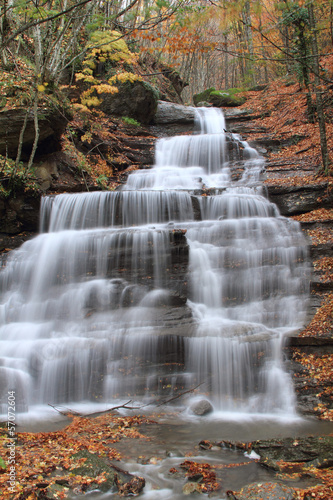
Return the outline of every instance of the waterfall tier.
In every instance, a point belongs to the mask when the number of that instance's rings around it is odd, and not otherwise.
[[[281,348],[284,336],[302,326],[307,306],[309,275],[306,244],[298,223],[280,216],[278,209],[265,196],[259,178],[264,166],[264,160],[238,136],[226,133],[223,115],[218,109],[197,109],[198,134],[158,140],[156,147],[156,163],[152,169],[131,173],[121,191],[67,194],[43,198],[41,206],[41,234],[12,253],[0,275],[1,293],[0,316],[0,378],[1,382],[0,403],[5,412],[7,391],[16,390],[19,411],[26,411],[34,404],[51,404],[93,401],[108,402],[129,396],[154,401],[162,396],[170,396],[200,384],[203,392],[208,394],[215,408],[224,411],[292,414],[295,410],[292,384],[283,367]],[[232,180],[234,168],[244,172],[238,181]]]

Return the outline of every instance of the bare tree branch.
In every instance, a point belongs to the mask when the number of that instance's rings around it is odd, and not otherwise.
[[[56,19],[74,10],[95,0],[80,0],[82,1],[58,13],[48,17],[41,19],[37,19],[33,21],[28,22],[21,26],[16,30],[0,44],[0,50],[2,50],[12,41],[19,35],[32,28],[45,23]]]

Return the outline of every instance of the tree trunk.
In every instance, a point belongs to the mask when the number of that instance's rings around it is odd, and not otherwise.
[[[243,13],[242,14],[244,26],[244,31],[246,44],[247,54],[245,61],[245,67],[246,75],[251,85],[254,85],[256,81],[254,69],[254,56],[253,41],[251,27],[251,21],[250,2],[247,0],[244,5]]]
[[[224,34],[224,46],[225,50],[224,55],[224,88],[227,89],[228,89],[228,47],[228,41],[227,34]]]
[[[25,170],[25,177],[26,177],[32,166],[33,162],[36,152],[38,144],[40,132],[39,126],[38,111],[38,91],[36,88],[33,108],[34,120],[35,136],[33,145],[32,149],[27,166]]]
[[[316,23],[314,13],[313,3],[311,1],[308,5],[310,28],[312,32],[312,38],[311,36],[312,44],[313,60],[314,76],[315,74],[314,88],[316,96],[316,105],[318,122],[320,134],[320,140],[323,169],[326,175],[329,173],[330,167],[330,163],[327,144],[326,129],[322,97],[320,87],[320,69],[319,60],[317,39],[316,28]]]

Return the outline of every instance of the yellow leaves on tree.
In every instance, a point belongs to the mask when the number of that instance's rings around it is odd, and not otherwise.
[[[135,54],[131,53],[121,34],[116,31],[95,31],[91,36],[87,48],[87,55],[83,63],[83,69],[75,75],[77,81],[82,81],[90,87],[81,94],[81,106],[85,109],[99,106],[101,102],[97,95],[106,94],[114,94],[118,92],[118,88],[113,83],[128,81],[133,81],[141,78],[129,72],[120,72],[106,82],[101,81],[98,77],[98,68],[106,64],[121,66],[121,64],[130,64],[135,63],[137,58]]]

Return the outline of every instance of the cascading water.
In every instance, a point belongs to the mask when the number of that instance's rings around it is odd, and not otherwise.
[[[43,198],[41,210],[41,234],[11,254],[1,274],[0,338],[1,342],[0,373],[2,410],[6,412],[7,390],[16,390],[19,410],[24,411],[36,404],[55,404],[97,400],[109,403],[111,398],[146,396],[147,402],[199,385],[217,410],[290,414],[294,412],[294,400],[291,382],[283,368],[281,346],[284,336],[302,325],[306,309],[309,273],[306,245],[298,224],[280,216],[277,208],[268,201],[258,180],[263,167],[263,159],[236,135],[226,134],[223,115],[218,109],[199,108],[196,113],[200,134],[158,140],[156,147],[156,163],[153,169],[133,172],[121,191],[62,195]],[[244,170],[238,181],[234,179],[234,169]]]

